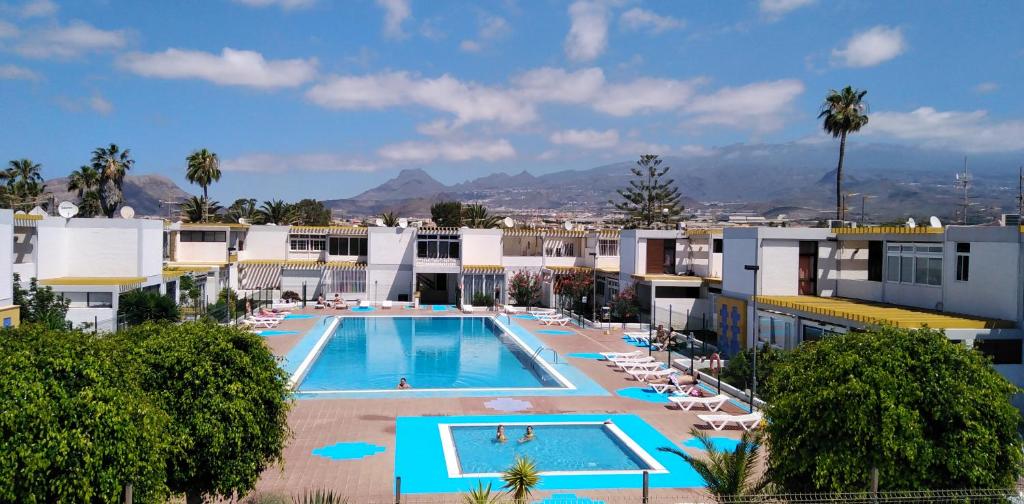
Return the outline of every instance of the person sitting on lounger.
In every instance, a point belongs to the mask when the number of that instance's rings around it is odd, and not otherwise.
[[[405,377],[402,377],[399,382],[397,388],[402,390],[406,389],[410,389],[412,388],[410,384],[407,381]]]
[[[703,397],[703,392],[699,385],[699,380],[698,376],[695,371],[692,375],[693,385],[688,394],[691,397]]]
[[[336,293],[333,299],[333,304],[336,308],[339,304],[343,303],[342,299],[340,298],[340,294]]]
[[[535,438],[534,430],[532,426],[527,426],[526,431],[523,437],[518,441],[521,443],[525,443],[531,441]]]
[[[507,437],[505,433],[504,425],[498,425],[497,429],[496,438],[496,442],[503,443],[507,441]]]

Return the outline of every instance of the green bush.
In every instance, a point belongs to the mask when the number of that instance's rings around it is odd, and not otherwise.
[[[749,348],[737,354],[728,360],[722,371],[721,380],[741,390],[750,389],[753,367],[753,350]],[[757,358],[757,381],[758,385],[757,396],[763,400],[770,401],[771,397],[771,390],[766,386],[779,362],[785,359],[787,352],[776,349],[769,345],[759,347]]]
[[[472,298],[472,305],[477,306],[488,307],[493,306],[494,302],[493,296],[482,292],[476,292]]]
[[[172,298],[161,294],[137,289],[121,295],[118,304],[118,316],[120,320],[129,325],[136,325],[148,321],[160,321],[177,322],[180,318],[178,306]]]

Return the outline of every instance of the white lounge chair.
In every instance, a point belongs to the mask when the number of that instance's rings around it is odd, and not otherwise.
[[[689,411],[695,406],[705,406],[709,411],[714,412],[718,411],[723,405],[729,401],[729,396],[723,394],[719,394],[712,397],[671,396],[668,398],[671,402],[679,406],[680,410]]]
[[[617,359],[626,358],[633,356],[641,356],[643,352],[639,350],[634,351],[626,352],[601,352],[599,353],[604,359],[609,361]]]
[[[662,362],[652,358],[651,360],[639,361],[631,361],[616,363],[617,366],[628,373],[632,372],[649,371],[656,371],[662,369]]]
[[[476,308],[472,305],[464,304],[463,305],[462,309],[463,313],[469,314],[474,313],[475,309]]]
[[[636,353],[634,354],[630,354],[619,357],[613,357],[607,358],[607,360],[616,363],[641,362],[647,362],[656,360],[655,358],[649,355],[642,353]]]
[[[359,305],[357,305],[361,308],[369,308],[370,306],[370,304],[368,300],[367,300],[364,299],[359,301]]]
[[[525,307],[515,306],[507,304],[503,305],[503,312],[510,314],[522,314],[527,313],[527,309]]]
[[[660,394],[667,393],[672,393],[682,395],[687,395],[695,385],[687,384],[680,384],[677,379],[675,374],[673,374],[668,376],[668,381],[660,383],[648,383],[655,392]]]
[[[277,321],[267,320],[261,320],[245,319],[242,323],[247,326],[258,329],[270,329],[275,327],[279,324]]]
[[[563,317],[553,317],[540,319],[539,322],[544,325],[555,325],[564,326],[571,322],[570,318],[562,316]]]
[[[730,425],[734,424],[742,428],[747,432],[758,426],[762,419],[762,414],[757,412],[741,415],[717,414],[710,414],[698,415],[698,419],[705,422],[715,430],[720,431]]]
[[[381,308],[384,309],[390,309],[394,306],[393,305],[391,300],[383,300],[381,303]]]
[[[647,382],[647,381],[658,378],[666,378],[671,375],[678,372],[677,370],[670,368],[662,369],[645,369],[627,370],[626,372],[639,381]]]

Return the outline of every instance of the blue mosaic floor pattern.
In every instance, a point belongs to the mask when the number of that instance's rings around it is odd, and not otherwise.
[[[282,330],[264,330],[257,333],[261,336],[267,337],[270,336],[274,336],[289,335],[298,334],[298,331]]]
[[[317,317],[316,316],[318,315],[304,314],[290,314],[283,317],[287,320],[306,319]]]
[[[599,353],[571,353],[566,355],[567,357],[580,359],[597,360],[602,360],[605,358]]]
[[[717,437],[709,437],[713,448],[718,451],[734,451],[740,440],[734,438],[715,436]],[[699,450],[703,450],[703,446],[697,437],[691,437],[681,444],[682,446]]]
[[[616,394],[622,397],[637,400],[654,403],[668,404],[670,402],[667,394],[659,394],[649,387],[630,387],[617,390]]]
[[[363,442],[340,442],[332,445],[325,446],[312,450],[312,454],[318,456],[334,460],[355,460],[374,455],[385,451],[385,447]]]

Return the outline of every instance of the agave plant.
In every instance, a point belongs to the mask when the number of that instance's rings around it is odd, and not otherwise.
[[[540,480],[539,473],[534,462],[530,458],[524,457],[516,456],[515,461],[502,475],[501,478],[504,482],[503,490],[506,490],[516,504],[521,504],[527,502],[534,488],[539,484]]]
[[[478,481],[477,488],[471,490],[467,493],[463,495],[463,504],[497,504],[499,501],[498,497],[492,493],[492,484],[488,483],[485,487],[481,481]]]
[[[659,447],[660,451],[672,453],[684,459],[702,477],[709,492],[721,501],[726,497],[762,494],[768,483],[767,477],[756,478],[754,474],[760,459],[761,435],[759,431],[745,432],[740,441],[733,450],[718,450],[707,434],[694,428],[690,432],[699,442],[707,454],[706,458],[698,458],[671,447]]]
[[[399,224],[399,219],[397,215],[392,211],[380,214],[380,218],[382,221],[384,226],[389,227],[397,227]]]
[[[308,491],[293,498],[293,504],[347,504],[348,500],[340,495],[331,490],[317,489],[318,490]]]

